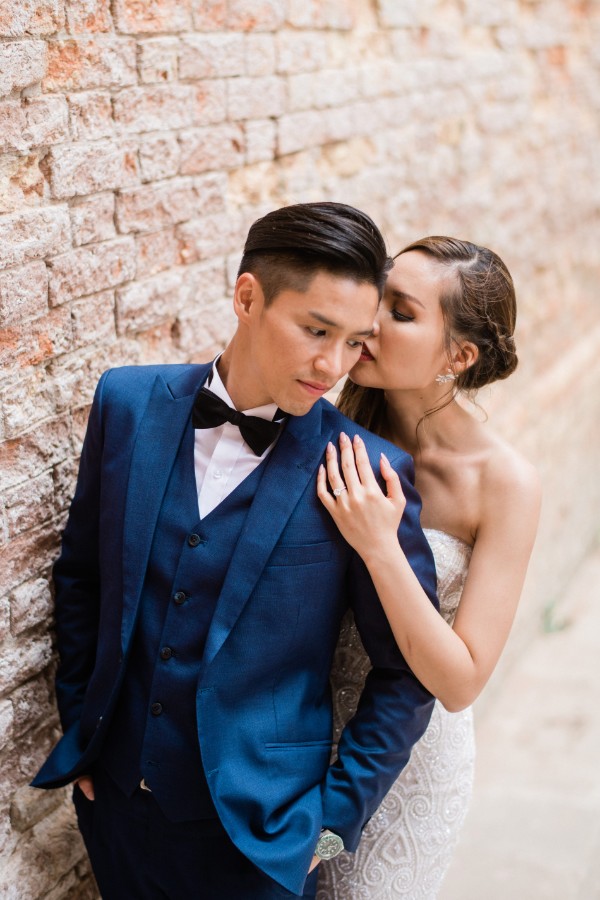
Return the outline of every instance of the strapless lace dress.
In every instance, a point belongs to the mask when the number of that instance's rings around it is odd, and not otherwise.
[[[335,859],[321,864],[317,900],[435,900],[455,848],[471,797],[474,765],[474,741],[472,712],[470,708],[458,713],[449,713],[436,701],[428,730],[413,748],[409,762],[365,828],[356,854],[343,853]],[[336,739],[345,723],[354,712],[370,664],[350,615],[343,624],[332,673]],[[458,538],[433,529],[424,529],[435,559],[441,613],[450,624],[454,619],[466,577],[471,554],[471,547]]]

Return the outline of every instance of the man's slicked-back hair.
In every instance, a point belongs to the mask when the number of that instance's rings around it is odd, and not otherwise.
[[[349,205],[332,202],[314,202],[290,205],[271,212],[255,221],[249,230],[237,276],[247,272],[252,273],[260,282],[267,306],[283,290],[307,291],[314,277],[321,271],[340,277],[347,277],[358,283],[373,284],[381,297],[387,274],[392,264],[380,231],[368,215]]]

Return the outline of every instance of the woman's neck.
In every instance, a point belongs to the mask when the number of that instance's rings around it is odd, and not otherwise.
[[[384,437],[399,446],[414,457],[429,449],[446,444],[456,414],[460,412],[455,400],[447,395],[427,396],[420,392],[394,391],[386,393],[386,404]],[[434,409],[435,413],[428,415]]]

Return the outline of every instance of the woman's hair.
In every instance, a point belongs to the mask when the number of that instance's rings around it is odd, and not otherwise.
[[[430,236],[414,242],[403,249],[395,258],[411,251],[420,251],[439,264],[450,276],[442,279],[440,301],[444,324],[444,341],[450,361],[453,343],[468,341],[476,345],[479,351],[476,361],[463,371],[456,373],[451,396],[460,391],[471,393],[488,384],[506,378],[515,370],[518,361],[513,336],[516,320],[516,301],[513,281],[505,264],[493,251],[466,241],[443,236]],[[338,406],[349,417],[371,430],[382,431],[385,415],[385,401],[383,389],[360,387],[347,379],[338,401]],[[426,414],[430,415],[447,404],[442,404]]]
[[[381,298],[387,274],[393,266],[380,231],[368,215],[346,204],[331,202],[312,202],[292,205],[275,210],[255,221],[249,231],[238,273],[251,272],[260,281],[267,306],[283,290],[290,289],[305,293],[315,275],[322,271],[340,277],[347,277],[359,283],[370,283],[376,287]]]

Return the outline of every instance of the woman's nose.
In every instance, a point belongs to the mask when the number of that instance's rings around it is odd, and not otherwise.
[[[380,331],[380,327],[379,322],[377,317],[374,322],[372,334],[375,337],[377,337]]]

